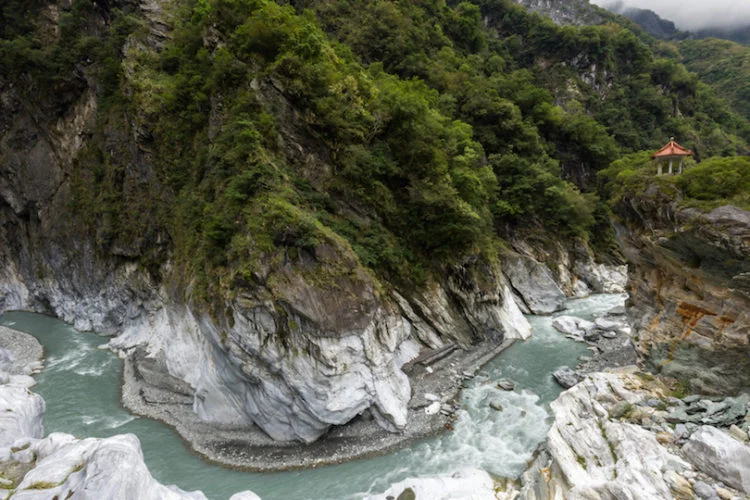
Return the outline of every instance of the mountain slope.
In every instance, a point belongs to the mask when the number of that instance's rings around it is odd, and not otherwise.
[[[546,277],[556,302],[544,310],[555,310],[576,276],[559,262],[620,259],[606,207],[598,200],[596,174],[624,152],[657,148],[673,134],[703,157],[747,148],[748,128],[676,61],[658,57],[630,31],[616,24],[580,28],[561,27],[506,0],[447,5],[440,2],[354,2],[242,0],[68,2],[12,0],[0,12],[0,309],[23,308],[53,313],[83,328],[122,334],[113,344],[146,372],[166,370],[160,382],[186,390],[196,416],[208,423],[256,425],[274,439],[310,442],[363,414],[392,432],[406,427],[411,383],[402,368],[421,349],[494,345],[519,334],[517,307],[504,271],[518,263]],[[534,255],[512,256],[514,244],[525,252],[524,238],[538,242],[539,259],[552,263],[562,288]]]

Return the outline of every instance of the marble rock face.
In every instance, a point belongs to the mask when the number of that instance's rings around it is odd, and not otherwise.
[[[555,420],[548,434],[547,449],[523,475],[524,486],[521,497],[527,499],[560,498],[673,498],[673,489],[685,486],[680,473],[690,469],[690,465],[661,445],[657,440],[655,434],[639,426],[612,418],[609,412],[616,404],[635,404],[645,396],[634,390],[638,383],[637,378],[628,374],[592,373],[572,388],[564,392],[551,405]]]
[[[750,447],[733,438],[729,434],[711,426],[702,426],[699,430],[692,434],[689,440],[682,448],[688,460],[700,470],[720,481],[730,486],[746,493],[750,493]]]
[[[155,480],[146,467],[137,437],[131,434],[119,435],[104,439],[90,438],[80,440],[68,434],[54,433],[43,439],[30,441],[24,451],[32,453],[37,458],[34,467],[26,473],[12,497],[17,500],[38,500],[56,498],[91,500],[113,499],[126,497],[144,500],[206,500],[202,492],[185,492],[173,486],[164,486]],[[11,454],[11,458],[24,459]]]
[[[549,314],[564,309],[565,305],[565,295],[556,282],[550,270],[543,264],[529,257],[515,255],[506,257],[503,262],[503,271],[514,289],[530,312],[537,314]]]

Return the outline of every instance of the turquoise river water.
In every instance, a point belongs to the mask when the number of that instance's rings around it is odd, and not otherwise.
[[[462,394],[462,407],[454,431],[416,444],[386,456],[302,471],[275,473],[252,473],[235,471],[205,462],[191,453],[179,436],[163,423],[131,415],[120,405],[121,360],[108,350],[98,348],[108,340],[93,333],[83,333],[56,319],[32,313],[10,312],[0,316],[0,324],[34,335],[45,346],[45,370],[36,376],[38,384],[34,388],[46,401],[45,432],[66,432],[81,437],[104,437],[124,433],[135,433],[141,441],[146,463],[156,479],[165,484],[175,484],[185,490],[201,490],[211,499],[222,500],[241,490],[251,489],[265,500],[353,499],[384,491],[391,483],[415,476],[450,473],[466,467],[478,467],[500,477],[517,477],[524,469],[537,445],[544,440],[550,424],[548,405],[562,391],[550,374],[561,365],[576,366],[578,357],[586,352],[586,345],[568,340],[550,326],[553,317],[530,316],[534,334],[529,340],[517,343],[483,368]],[[568,309],[559,314],[574,315],[589,319],[624,302],[624,295],[597,295],[568,302]],[[509,378],[517,383],[514,391],[499,391],[492,382],[500,378]],[[501,413],[489,407],[489,401],[499,401],[504,409]]]

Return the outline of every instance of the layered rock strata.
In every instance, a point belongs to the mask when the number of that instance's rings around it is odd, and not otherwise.
[[[632,367],[614,372],[599,372],[588,375],[580,383],[563,393],[551,404],[554,420],[545,448],[522,478],[523,486],[520,497],[529,499],[570,498],[651,498],[655,499],[694,498],[704,486],[715,493],[720,489],[730,498],[739,497],[745,486],[744,480],[750,472],[750,463],[746,462],[750,447],[723,431],[707,426],[696,428],[693,435],[688,438],[683,429],[670,427],[667,419],[668,407],[687,404],[669,395],[669,388],[661,381]]]
[[[705,214],[695,209],[679,208],[653,186],[643,197],[631,200],[621,210],[626,224],[620,231],[626,254],[631,263],[630,307],[629,312],[635,331],[636,343],[641,353],[655,369],[686,381],[692,391],[720,395],[738,392],[741,388],[750,386],[750,363],[747,356],[750,338],[750,212],[731,206],[722,206]]]

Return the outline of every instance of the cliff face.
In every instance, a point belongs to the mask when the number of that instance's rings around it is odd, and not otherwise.
[[[515,0],[515,2],[531,11],[544,15],[552,19],[556,24],[578,26],[594,24],[598,24],[602,22],[603,18],[599,9],[591,5],[588,0],[561,1],[559,0]]]
[[[689,382],[690,390],[711,394],[727,394],[748,386],[750,369],[747,354],[750,331],[750,289],[747,284],[750,268],[750,213],[732,206],[723,206],[706,213],[687,208],[680,209],[655,188],[650,188],[646,193],[625,203],[621,210],[625,218],[621,233],[630,265],[630,314],[637,328],[637,345],[653,366],[664,373]]]
[[[56,116],[50,117],[38,103],[24,101],[6,84],[2,96],[2,116],[8,117],[2,138],[0,228],[0,310],[27,309],[52,313],[81,329],[120,335],[112,345],[125,350],[144,344],[150,354],[164,356],[169,373],[189,383],[195,391],[194,409],[203,420],[219,423],[256,423],[275,439],[315,440],[332,425],[343,424],[369,407],[384,427],[394,430],[404,427],[410,383],[399,368],[423,346],[436,347],[455,340],[465,346],[482,339],[514,336],[518,318],[508,317],[507,304],[514,299],[503,292],[503,281],[495,265],[468,262],[445,270],[446,282],[429,284],[425,289],[408,296],[385,293],[345,246],[321,245],[313,252],[260,263],[253,283],[245,283],[228,297],[217,315],[191,296],[191,282],[174,271],[170,261],[163,265],[158,278],[151,276],[136,260],[113,252],[104,255],[70,209],[73,159],[82,146],[98,108],[89,88]]]
[[[191,386],[193,411],[204,421],[219,424],[256,424],[274,439],[314,441],[334,425],[342,425],[368,409],[382,427],[394,431],[404,428],[411,385],[400,367],[425,347],[438,348],[452,341],[466,347],[478,342],[528,335],[528,327],[515,306],[498,265],[475,257],[443,268],[442,278],[429,280],[420,290],[399,291],[385,286],[363,267],[350,247],[334,237],[304,251],[279,250],[262,257],[245,279],[214,287],[209,298],[195,292],[195,279],[174,263],[174,237],[161,227],[143,227],[144,232],[110,241],[105,223],[88,221],[78,207],[81,167],[90,168],[83,153],[96,133],[110,162],[121,164],[119,185],[130,200],[160,190],[148,136],[140,127],[141,116],[125,116],[123,121],[108,119],[99,99],[101,83],[95,70],[77,65],[51,95],[40,95],[39,89],[20,88],[18,80],[0,77],[0,310],[22,309],[53,314],[81,329],[117,335],[111,346],[133,356],[137,347],[162,362],[163,371]],[[289,119],[278,137],[289,163],[306,165],[309,175],[332,168],[306,129],[295,124],[294,111],[269,81],[255,82]],[[168,18],[159,5],[139,4],[149,30],[128,42],[156,51],[168,35]],[[94,33],[109,22],[108,11],[94,11],[87,22]],[[162,261],[157,270],[146,264],[145,246]],[[39,23],[54,35],[57,26],[54,16]],[[99,126],[116,121],[120,126]]]

